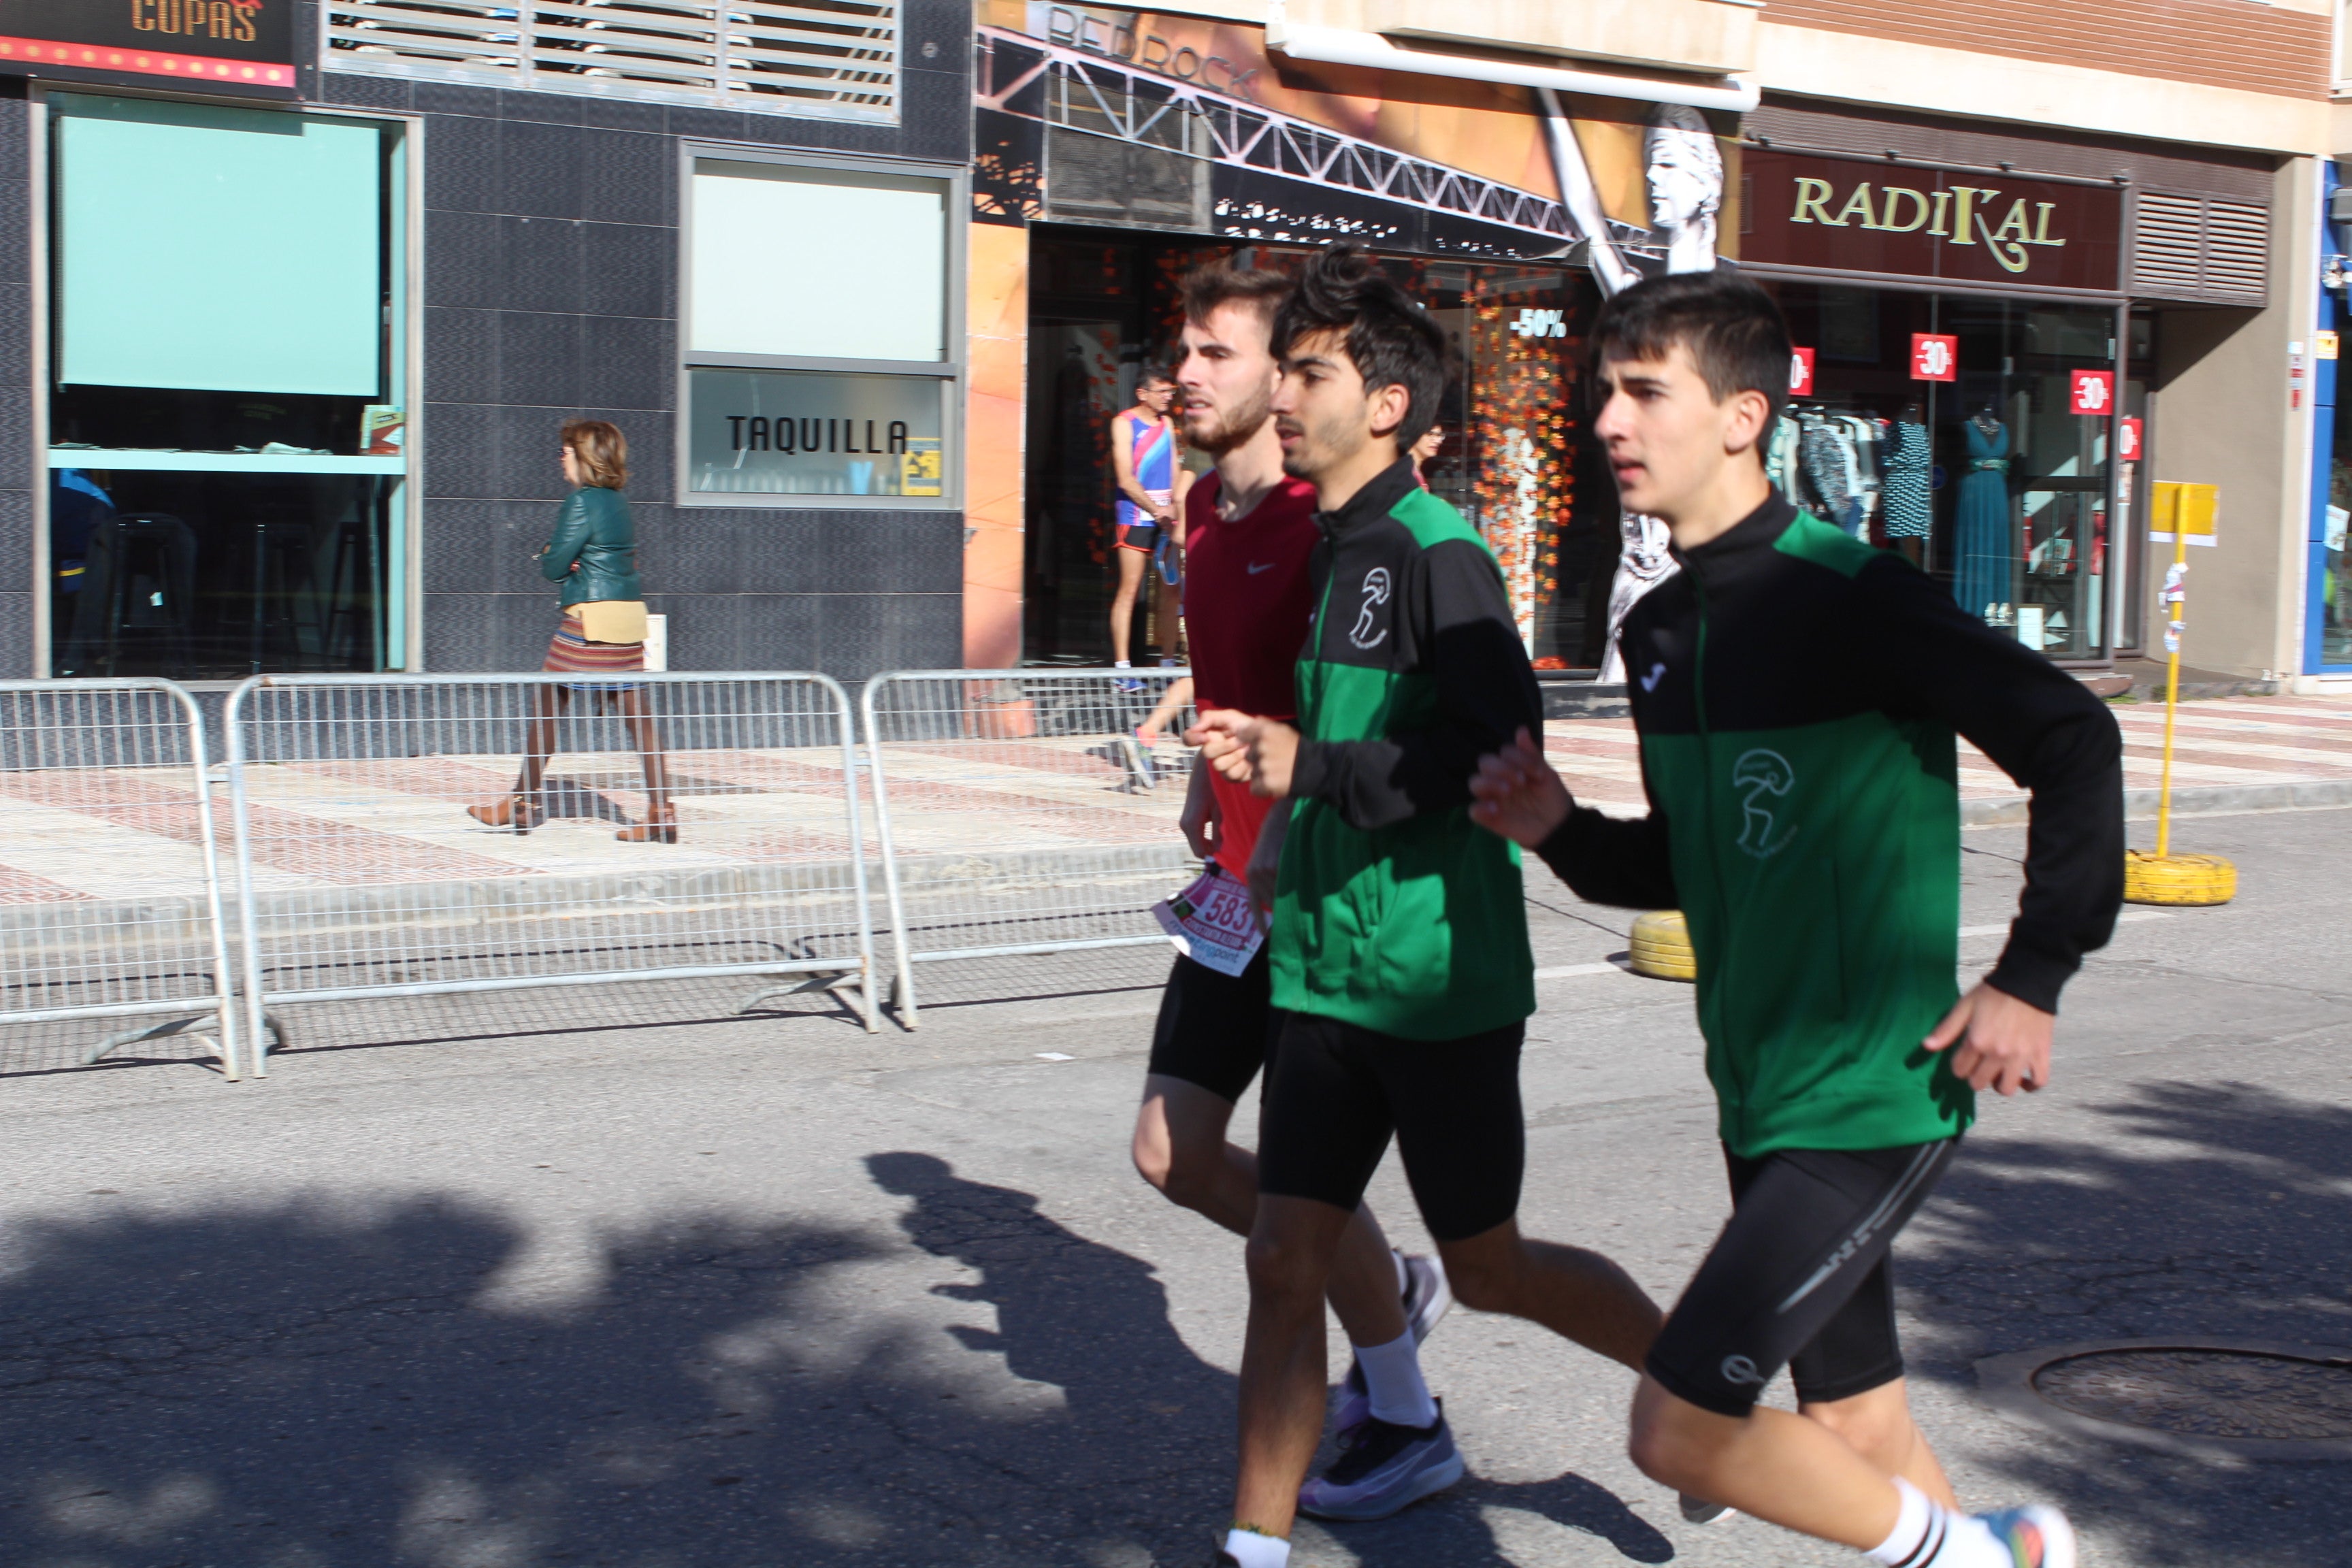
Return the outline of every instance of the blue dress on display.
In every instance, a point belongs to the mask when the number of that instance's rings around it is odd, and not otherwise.
[[[1969,467],[1959,484],[1956,529],[1958,566],[1954,581],[1955,598],[1968,614],[1984,618],[1989,606],[2011,598],[2011,510],[2007,472],[2011,440],[2007,426],[1997,423],[1989,436],[1973,417],[1964,422]]]

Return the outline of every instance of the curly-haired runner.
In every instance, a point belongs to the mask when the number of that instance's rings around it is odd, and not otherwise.
[[[1313,258],[1276,322],[1283,374],[1272,405],[1286,472],[1316,487],[1323,537],[1311,560],[1315,617],[1297,674],[1297,722],[1226,710],[1202,714],[1206,764],[1291,808],[1276,882],[1270,944],[1273,1003],[1287,1014],[1262,1091],[1257,1209],[1248,1252],[1252,1304],[1241,1376],[1240,1454],[1234,1522],[1218,1560],[1248,1568],[1280,1568],[1323,1419],[1326,1285],[1370,1180],[1392,1137],[1457,1299],[1475,1309],[1519,1315],[1636,1368],[1660,1321],[1657,1309],[1624,1272],[1597,1252],[1523,1237],[1516,1222],[1526,1148],[1517,1068],[1534,976],[1517,855],[1470,822],[1468,784],[1481,754],[1540,724],[1540,699],[1494,557],[1457,513],[1416,483],[1409,451],[1433,419],[1445,344],[1440,329],[1362,251],[1341,246]],[[1346,1458],[1366,1479],[1392,1476],[1414,1496],[1453,1484],[1463,1465],[1434,1403],[1420,1422],[1370,1419]]]

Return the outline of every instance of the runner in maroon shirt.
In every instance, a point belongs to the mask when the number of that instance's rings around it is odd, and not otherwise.
[[[1320,535],[1314,487],[1286,477],[1267,407],[1279,374],[1270,350],[1272,320],[1290,287],[1279,275],[1214,266],[1184,280],[1185,322],[1177,380],[1183,392],[1185,440],[1213,457],[1215,468],[1187,497],[1185,609],[1198,706],[1278,716],[1297,712],[1295,669],[1312,616],[1307,560]],[[1256,1158],[1225,1139],[1234,1104],[1262,1067],[1278,1028],[1264,945],[1237,977],[1179,955],[1164,993],[1132,1148],[1138,1171],[1170,1197],[1246,1237],[1256,1217]],[[1328,1294],[1358,1355],[1339,1415],[1344,1450],[1328,1472],[1302,1488],[1301,1509],[1323,1518],[1383,1518],[1416,1498],[1384,1473],[1355,1474],[1349,1467],[1347,1435],[1369,1415],[1424,1426],[1435,1418],[1416,1349],[1452,1302],[1443,1272],[1433,1259],[1392,1253],[1367,1205],[1347,1228]],[[1189,784],[1182,826],[1195,852],[1250,883],[1261,909],[1268,908],[1288,811],[1196,764]]]

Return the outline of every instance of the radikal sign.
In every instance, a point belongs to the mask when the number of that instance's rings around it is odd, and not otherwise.
[[[182,82],[217,90],[292,96],[296,89],[293,17],[295,0],[0,0],[0,72],[63,79],[142,84]]]
[[[2124,212],[2123,193],[2116,187],[1790,153],[1753,146],[1743,151],[1741,262],[2044,288],[2113,291],[2120,288]]]

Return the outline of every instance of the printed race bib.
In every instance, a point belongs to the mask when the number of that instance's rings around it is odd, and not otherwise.
[[[1213,864],[1184,890],[1152,906],[1152,912],[1179,952],[1205,966],[1233,977],[1243,973],[1265,937],[1254,914],[1246,885]]]

